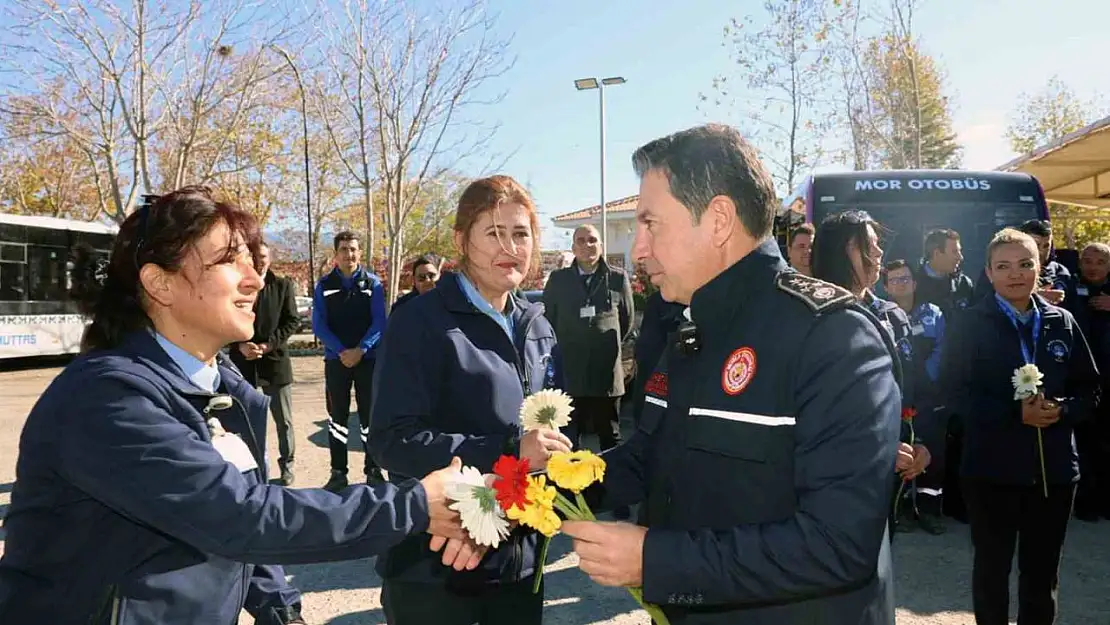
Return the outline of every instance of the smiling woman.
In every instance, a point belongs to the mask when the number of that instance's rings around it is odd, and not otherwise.
[[[217,352],[226,344],[253,337],[253,302],[263,283],[254,265],[260,248],[257,224],[248,213],[218,199],[206,188],[189,186],[159,198],[135,211],[122,225],[108,264],[83,258],[74,277],[84,310],[93,320],[84,341],[84,354],[69,364],[37,401],[23,429],[10,510],[5,521],[6,551],[0,559],[0,622],[203,625],[234,622],[244,607],[259,625],[301,624],[299,591],[289,586],[279,565],[373,557],[412,533],[431,533],[449,539],[446,564],[473,568],[479,565],[444,497],[445,484],[461,465],[417,480],[347,489],[339,494],[267,484],[265,454],[266,398]],[[65,601],[59,601],[57,588],[66,588]]]

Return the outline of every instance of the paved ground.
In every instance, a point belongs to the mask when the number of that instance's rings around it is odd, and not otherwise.
[[[919,534],[900,535],[895,547],[899,625],[962,625],[974,623],[970,613],[970,551],[967,530],[959,525],[943,537],[932,537]],[[374,573],[372,560],[346,563],[288,567],[292,582],[305,592],[305,615],[312,625],[369,625],[384,623],[379,602],[380,579]],[[1110,521],[1096,525],[1074,523],[1068,538],[1061,574],[1060,625],[1102,625],[1110,612]],[[566,541],[556,540],[549,558],[546,625],[647,625],[649,621],[624,592],[595,586],[577,570],[575,555],[569,554]],[[328,471],[323,394],[323,370],[320,358],[308,357],[295,359],[298,382],[295,387],[298,487],[323,485]],[[0,371],[0,517],[5,512],[10,499],[19,434],[25,416],[43,389],[58,371],[55,363],[41,363],[16,370]],[[268,439],[271,457],[276,457],[275,434],[271,423]],[[352,451],[351,467],[360,467],[359,451]],[[3,550],[3,532],[0,528],[0,554]],[[241,625],[248,625],[253,620],[244,616]]]

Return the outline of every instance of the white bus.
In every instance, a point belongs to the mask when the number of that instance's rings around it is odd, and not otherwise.
[[[78,352],[85,323],[76,306],[69,298],[73,254],[77,245],[84,243],[107,258],[118,227],[103,224],[47,217],[0,214],[0,360],[37,356],[63,355]]]

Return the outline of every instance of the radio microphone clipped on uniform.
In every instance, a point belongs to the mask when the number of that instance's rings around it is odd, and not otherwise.
[[[684,356],[690,356],[697,353],[700,349],[701,345],[700,337],[696,325],[692,319],[689,306],[683,312],[684,319],[676,331],[675,349]]]
[[[211,398],[210,398],[204,410],[204,414],[209,414],[212,410],[220,411],[228,409],[233,406],[233,400],[231,396],[227,395],[217,395]]]

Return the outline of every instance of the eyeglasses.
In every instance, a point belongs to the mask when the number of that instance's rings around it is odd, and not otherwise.
[[[436,273],[420,273],[415,275],[415,279],[420,282],[429,281],[435,281],[438,276]]]
[[[913,279],[909,276],[898,276],[900,277],[888,278],[888,283],[892,285],[908,285]]]

